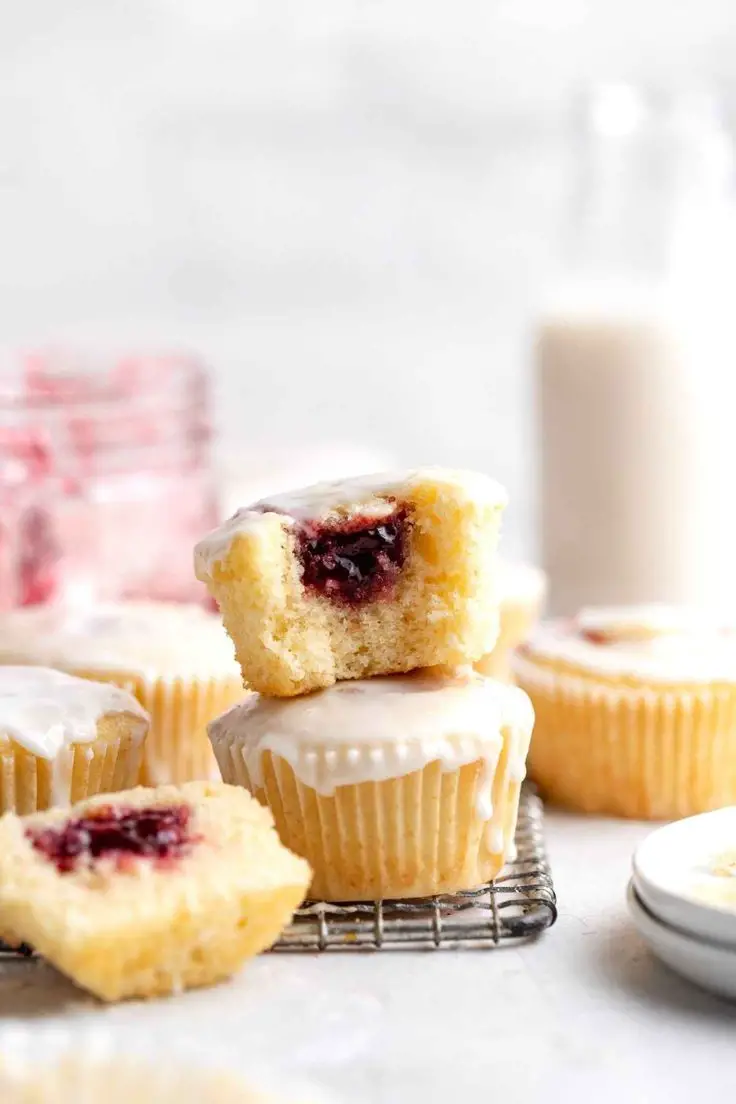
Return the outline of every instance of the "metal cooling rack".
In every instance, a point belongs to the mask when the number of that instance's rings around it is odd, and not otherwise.
[[[542,803],[532,787],[526,784],[522,790],[516,837],[517,856],[494,881],[476,890],[413,901],[384,901],[339,905],[312,901],[297,911],[291,924],[271,950],[277,952],[321,951],[334,950],[433,949],[467,947],[494,947],[505,941],[529,939],[552,925],[557,917],[556,899],[544,844]]]
[[[413,901],[386,901],[338,905],[313,901],[297,911],[292,922],[273,948],[273,952],[307,952],[334,950],[433,949],[465,947],[492,947],[508,941],[530,939],[554,924],[557,916],[556,899],[544,844],[542,803],[531,785],[526,783],[522,790],[516,836],[517,856],[493,882],[476,890]],[[27,947],[12,949],[0,943],[0,956],[33,956],[33,951]]]

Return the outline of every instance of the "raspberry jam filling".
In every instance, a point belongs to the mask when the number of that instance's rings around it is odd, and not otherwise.
[[[402,569],[407,555],[408,511],[402,508],[379,520],[358,516],[347,521],[327,524],[308,523],[300,530],[297,541],[297,550],[302,570],[302,580],[305,586],[337,602],[352,605],[388,596]]]
[[[102,806],[89,815],[68,821],[60,828],[28,829],[27,834],[34,848],[55,864],[60,874],[73,871],[81,860],[112,858],[123,868],[130,857],[142,857],[154,860],[173,860],[187,853],[196,841],[190,830],[191,809],[184,805],[139,808]]]

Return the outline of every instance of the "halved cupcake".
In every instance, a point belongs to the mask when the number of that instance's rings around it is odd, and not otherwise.
[[[0,931],[8,939],[30,945],[73,981],[105,1000],[170,993],[187,987],[207,985],[232,974],[248,958],[272,944],[306,894],[310,876],[308,864],[288,851],[278,840],[270,814],[241,789],[215,783],[191,782],[179,787],[139,788],[82,802],[69,811],[55,810],[23,818],[8,814],[0,819]]]

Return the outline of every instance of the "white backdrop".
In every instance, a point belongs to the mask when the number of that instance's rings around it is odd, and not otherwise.
[[[734,0],[269,0],[265,4],[236,0],[2,0],[0,28],[0,340],[6,343],[67,337],[194,345],[214,368],[224,450],[290,447],[344,440],[408,461],[445,461],[484,467],[507,483],[512,495],[506,547],[518,555],[534,552],[534,447],[527,349],[530,315],[547,274],[568,180],[566,118],[571,92],[587,80],[627,76],[684,83],[729,79],[736,47]]]

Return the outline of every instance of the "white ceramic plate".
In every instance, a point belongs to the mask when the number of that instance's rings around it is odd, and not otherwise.
[[[692,935],[736,948],[736,807],[729,807],[673,823],[655,831],[638,847],[633,859],[633,880],[638,896],[649,911],[666,924]],[[733,862],[733,873],[729,873],[729,862]]]
[[[655,919],[639,899],[632,881],[628,890],[628,907],[637,929],[655,955],[674,971],[698,986],[730,1000],[736,1001],[736,949],[707,942],[684,934]]]

